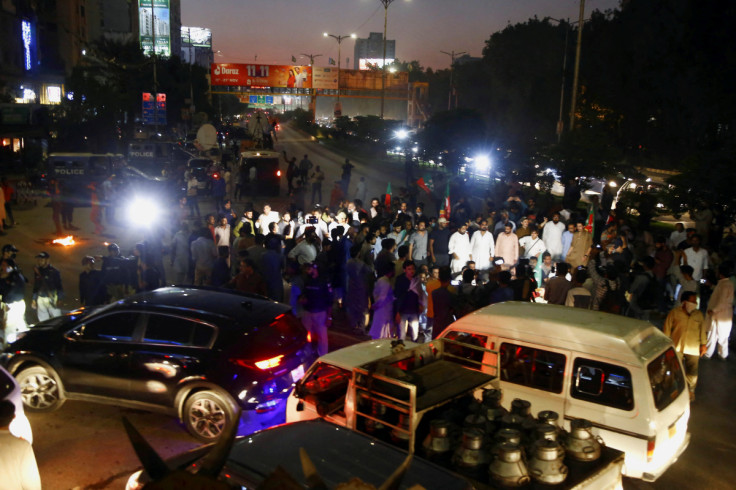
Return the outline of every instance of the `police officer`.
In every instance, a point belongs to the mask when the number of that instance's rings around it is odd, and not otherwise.
[[[36,310],[39,321],[43,321],[61,315],[61,311],[59,307],[64,294],[61,279],[60,272],[54,267],[50,265],[50,255],[44,251],[36,255],[37,264],[34,268],[34,280],[32,308]]]
[[[18,249],[12,244],[7,244],[2,247],[2,260],[7,259],[11,259],[15,260]]]
[[[85,256],[82,260],[83,271],[79,276],[80,302],[81,306],[97,306],[105,303],[106,292],[102,282],[102,272],[95,269],[95,259],[91,256]]]
[[[113,243],[108,246],[108,256],[102,258],[102,281],[107,291],[107,295],[111,302],[115,302],[128,296],[134,291],[134,279],[136,275],[135,263],[120,255],[120,249],[117,244]]]

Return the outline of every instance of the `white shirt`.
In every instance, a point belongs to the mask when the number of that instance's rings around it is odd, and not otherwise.
[[[669,245],[671,248],[675,248],[686,239],[687,235],[686,231],[679,232],[675,230],[675,231],[671,232],[669,239]]]
[[[684,250],[684,253],[687,259],[687,264],[693,268],[693,272],[692,276],[694,280],[699,281],[702,279],[704,269],[708,269],[708,253],[704,248],[700,248],[697,252],[691,247]]]
[[[32,490],[41,490],[41,481],[36,461],[32,447],[30,443],[14,436],[6,429],[0,431],[0,475],[2,475],[2,488]]]
[[[231,235],[230,230],[230,225],[225,225],[225,227],[217,226],[214,231],[215,234],[216,244],[218,247],[223,246],[230,247],[230,237]]]
[[[495,244],[492,232],[479,230],[472,234],[470,242],[471,253],[473,261],[476,263],[476,269],[483,270],[490,269],[491,263],[491,257],[493,257],[495,253]]]
[[[453,273],[459,273],[462,269],[471,258],[470,240],[467,233],[463,234],[456,232],[449,239],[448,250],[451,255],[456,254],[459,259],[453,259],[451,264]]]
[[[522,237],[519,241],[519,245],[524,248],[524,257],[529,258],[535,256],[540,256],[541,260],[541,254],[547,250],[544,242],[539,236],[535,241],[530,234],[529,236]]]
[[[271,222],[276,222],[276,223],[280,220],[279,213],[275,211],[270,211],[268,214],[262,213],[255,224],[256,228],[261,234],[266,235],[269,233],[268,227]]]
[[[563,249],[562,242],[562,233],[566,230],[566,226],[561,222],[555,223],[552,221],[548,221],[543,228],[542,238],[547,249],[553,257],[553,258],[558,257],[562,254]]]

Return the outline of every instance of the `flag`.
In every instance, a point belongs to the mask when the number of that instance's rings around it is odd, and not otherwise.
[[[297,61],[295,57],[295,56],[292,55],[291,57],[291,61],[295,63]]]
[[[429,194],[431,194],[431,190],[430,189],[427,185],[423,177],[420,177],[416,182],[417,185],[422,189]]]
[[[391,202],[391,185],[389,181],[387,188],[385,196],[385,205],[386,209],[390,212]]]
[[[329,64],[332,65],[336,65],[336,63],[334,59],[330,57],[329,60]]]
[[[595,221],[594,213],[594,209],[592,204],[589,209],[589,214],[584,227],[585,230],[592,234],[594,233],[594,219]]]
[[[451,211],[450,194],[450,186],[449,182],[447,182],[444,203],[444,207],[446,219],[449,221]]]

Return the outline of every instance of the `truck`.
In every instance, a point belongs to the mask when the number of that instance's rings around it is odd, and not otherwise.
[[[494,482],[488,471],[488,465],[475,467],[464,466],[445,458],[432,458],[425,448],[435,421],[448,420],[456,441],[467,434],[458,426],[479,412],[479,397],[487,390],[498,391],[498,375],[495,360],[499,353],[486,347],[450,339],[438,339],[425,344],[379,339],[350,346],[321,356],[296,384],[287,401],[286,423],[322,418],[337,425],[368,434],[380,440],[399,446],[410,454],[417,454],[468,478],[476,488],[494,488]],[[593,463],[579,464],[565,456],[567,479],[557,488],[574,489],[621,489],[624,456],[622,452],[602,445],[599,459]],[[478,443],[490,453],[490,433],[479,436]]]

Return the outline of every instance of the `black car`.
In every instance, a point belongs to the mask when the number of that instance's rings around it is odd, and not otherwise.
[[[36,325],[3,351],[2,362],[16,378],[21,388],[23,402],[29,411],[53,411],[69,399],[92,401],[165,412],[179,417],[189,431],[200,440],[211,441],[218,437],[227,424],[237,423],[234,414],[238,405],[252,414],[273,410],[317,357],[301,322],[291,314],[289,306],[262,297],[212,288],[168,287],[144,293],[95,309],[81,309]]]

